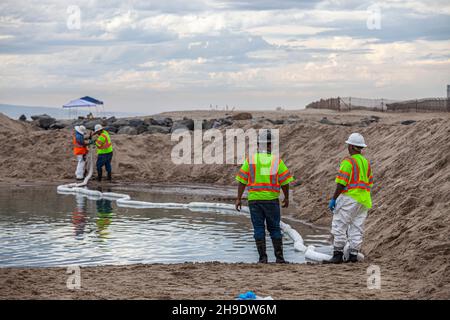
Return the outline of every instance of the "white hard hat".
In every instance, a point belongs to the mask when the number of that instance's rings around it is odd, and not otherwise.
[[[100,124],[96,124],[94,129],[95,131],[96,132],[97,132],[103,129],[103,126]]]
[[[79,126],[75,126],[75,130],[79,133],[85,135],[87,130],[85,126],[81,125]]]
[[[361,147],[363,148],[368,146],[365,143],[364,137],[359,133],[352,133],[349,137],[347,141],[345,143],[359,147]]]

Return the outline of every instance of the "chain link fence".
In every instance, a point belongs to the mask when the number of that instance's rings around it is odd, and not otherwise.
[[[382,99],[372,99],[352,97],[338,97],[336,98],[321,99],[318,101],[312,102],[305,107],[308,109],[327,109],[339,111],[366,110],[384,112],[450,112],[450,98],[431,98],[402,101],[380,98]]]
[[[387,104],[387,111],[398,112],[450,112],[450,98],[427,98],[425,99],[419,99],[413,100],[403,101]]]

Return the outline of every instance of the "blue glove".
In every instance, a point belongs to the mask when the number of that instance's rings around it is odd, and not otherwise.
[[[335,199],[331,199],[328,206],[331,211],[332,211],[334,210],[336,205],[336,201]]]
[[[238,300],[255,300],[256,298],[256,296],[254,292],[250,291],[246,292],[245,294],[241,294],[238,296]]]

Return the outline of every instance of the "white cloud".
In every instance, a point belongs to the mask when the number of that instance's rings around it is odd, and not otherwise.
[[[68,30],[66,25],[68,1],[31,1],[17,0],[1,2],[0,10],[0,97],[11,97],[20,92],[22,104],[28,98],[30,104],[35,104],[36,92],[40,92],[41,104],[66,96],[69,101],[73,92],[79,92],[76,96],[95,90],[103,94],[102,99],[107,101],[119,92],[140,106],[157,92],[159,105],[200,106],[214,95],[220,100],[231,100],[243,106],[256,106],[267,103],[305,105],[309,100],[332,95],[366,94],[370,96],[407,97],[412,94],[423,96],[436,95],[448,81],[449,68],[450,28],[445,22],[450,21],[450,4],[446,1],[435,0],[425,1],[377,1],[382,9],[383,29],[376,32],[366,29],[367,8],[373,1],[275,1],[266,0],[256,1],[137,1],[79,1],[82,20],[81,30]],[[119,108],[123,105],[111,103],[111,107]]]

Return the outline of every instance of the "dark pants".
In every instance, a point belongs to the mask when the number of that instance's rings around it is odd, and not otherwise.
[[[97,171],[99,175],[101,175],[102,169],[103,166],[107,167],[106,168],[107,173],[110,174],[112,170],[111,166],[111,162],[113,154],[113,152],[105,154],[99,154],[97,160],[96,167],[97,165]]]
[[[249,206],[251,218],[254,230],[254,236],[255,240],[261,240],[265,239],[265,221],[267,224],[267,229],[269,232],[272,239],[281,239],[282,237],[280,226],[280,205],[278,200],[263,201],[259,200],[249,201]]]

